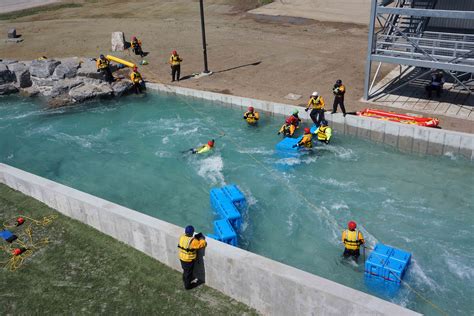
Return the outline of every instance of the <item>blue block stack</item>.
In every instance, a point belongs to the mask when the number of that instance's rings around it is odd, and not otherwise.
[[[237,236],[236,231],[240,229],[242,222],[242,217],[241,213],[247,208],[247,203],[245,197],[236,185],[228,185],[221,188],[215,188],[210,190],[210,203],[213,209],[222,219],[214,221],[214,226],[215,234],[209,235],[208,236],[215,239],[232,245],[237,247]]]
[[[403,277],[409,265],[411,257],[411,254],[402,250],[381,244],[377,244],[365,263],[365,273],[367,277],[381,279],[399,284],[400,284]]]

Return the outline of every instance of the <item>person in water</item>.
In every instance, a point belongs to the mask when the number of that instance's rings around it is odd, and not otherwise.
[[[304,134],[302,138],[297,144],[293,145],[293,148],[298,147],[298,148],[302,147],[310,149],[313,147],[312,136],[310,129],[307,127],[305,128],[304,129]]]
[[[360,255],[360,248],[365,242],[363,235],[360,231],[356,229],[358,225],[353,221],[348,222],[348,229],[344,230],[342,234],[342,241],[345,247],[343,254],[343,258],[353,258],[357,262]]]
[[[286,119],[285,123],[282,126],[277,134],[280,135],[282,132],[284,137],[291,137],[292,135],[292,130],[294,133],[294,126],[292,129],[292,125],[289,119]]]
[[[317,137],[318,141],[323,142],[327,144],[329,144],[332,135],[332,131],[331,127],[328,126],[328,122],[326,120],[322,120],[321,123],[321,125],[316,129],[315,134]]]
[[[245,119],[246,120],[248,124],[253,125],[257,124],[259,119],[259,113],[254,110],[254,107],[250,106],[249,108],[248,106],[248,111],[244,113],[243,119]]]
[[[208,144],[205,144],[199,147],[191,149],[190,150],[192,154],[200,154],[208,152],[214,147],[214,139],[211,140],[206,143]]]

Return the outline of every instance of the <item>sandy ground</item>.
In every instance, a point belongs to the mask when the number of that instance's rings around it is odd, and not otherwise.
[[[0,13],[12,12],[14,11],[21,10],[34,7],[50,4],[61,1],[59,0],[0,0]]]
[[[347,86],[346,107],[349,112],[359,110],[369,106],[359,101],[362,95],[367,44],[367,27],[363,25],[337,22],[323,22],[305,19],[270,17],[248,14],[244,11],[255,7],[255,0],[207,0],[205,9],[208,45],[209,67],[215,74],[204,78],[183,80],[177,84],[182,86],[292,104],[304,104],[312,91],[319,91],[326,99],[328,109],[332,107],[332,85],[336,79],[342,79]],[[168,83],[170,79],[168,60],[171,50],[176,49],[184,60],[182,67],[182,76],[186,76],[203,70],[202,51],[198,2],[183,0],[168,1],[162,0],[139,0],[126,2],[117,0],[83,0],[83,7],[63,9],[52,12],[45,12],[12,21],[0,21],[0,29],[17,28],[24,41],[17,44],[0,42],[0,58],[23,59],[32,59],[43,55],[51,57],[84,56],[97,56],[101,53],[110,53],[110,40],[112,31],[123,31],[128,39],[135,34],[143,41],[144,50],[150,52],[146,59],[150,65],[139,67],[146,80]],[[440,117],[442,128],[474,133],[474,125],[469,121]],[[303,96],[300,100],[292,101],[283,98],[289,93],[299,94]],[[139,59],[125,52],[114,54],[138,61]]]

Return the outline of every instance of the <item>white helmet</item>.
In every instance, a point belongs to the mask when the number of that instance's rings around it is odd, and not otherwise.
[[[318,95],[318,91],[317,93],[316,91],[312,93],[313,98],[314,97],[317,97]]]

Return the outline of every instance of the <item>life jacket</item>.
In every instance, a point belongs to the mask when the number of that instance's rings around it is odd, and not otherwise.
[[[320,126],[318,129],[317,135],[318,139],[318,140],[322,140],[323,141],[327,140],[326,128],[327,130],[328,126]]]
[[[341,84],[340,86],[336,85],[334,85],[333,91],[334,95],[340,97],[344,96],[345,92],[345,86]]]
[[[130,76],[132,82],[135,83],[140,83],[138,82],[142,81],[142,79],[141,74],[138,72],[132,72]]]
[[[141,41],[137,40],[136,41],[132,41],[131,46],[133,48],[140,47],[141,45]]]
[[[304,147],[307,148],[311,148],[313,147],[312,138],[312,134],[310,133],[308,134],[304,134],[302,139],[300,140],[299,145]]]
[[[295,126],[298,126],[300,121],[301,121],[299,117],[294,115],[292,115],[287,119],[289,119],[291,124]]]
[[[109,65],[109,61],[106,59],[103,60],[99,58],[96,63],[98,69],[104,69],[108,67]]]
[[[345,237],[343,241],[345,245],[345,248],[351,250],[355,250],[359,249],[361,244],[362,244],[361,240],[359,238],[359,231],[357,230],[352,231],[350,230],[345,230]]]
[[[190,262],[196,259],[196,253],[197,253],[196,249],[191,249],[191,245],[194,239],[194,237],[190,237],[186,235],[181,235],[179,241],[178,245],[179,251],[179,259],[186,262]]]
[[[259,115],[258,112],[251,112],[249,111],[245,113],[244,116],[247,122],[247,123],[252,124],[256,123],[259,119]]]
[[[293,125],[289,124],[285,124],[287,123],[283,124],[279,131],[279,132],[284,134],[285,135],[291,135],[291,126]]]
[[[170,60],[170,62],[172,66],[179,65],[182,60],[179,56],[180,55],[171,55]]]
[[[202,146],[197,149],[196,152],[198,154],[200,154],[208,152],[213,148],[207,144],[206,144]]]
[[[310,102],[313,110],[314,109],[318,109],[316,110],[323,109],[324,109],[324,104],[325,106],[324,100],[321,95],[316,98],[312,97],[310,100]]]

